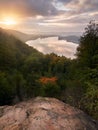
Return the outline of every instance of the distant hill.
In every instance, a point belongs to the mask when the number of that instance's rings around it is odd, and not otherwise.
[[[28,40],[32,39],[32,35],[27,34],[14,30],[12,30],[8,29],[10,30],[5,30],[8,34],[12,35],[24,42],[28,41]]]
[[[8,34],[12,35],[24,42],[26,42],[30,40],[34,40],[38,38],[44,38],[58,36],[56,35],[52,35],[48,34],[50,35],[46,34],[29,34],[23,33],[19,31],[13,30],[7,29],[9,30],[5,30]]]
[[[59,36],[59,38],[57,39],[62,40],[66,40],[66,41],[75,43],[79,44],[79,41],[80,37],[78,36],[72,35],[68,35],[70,36]]]
[[[77,43],[78,44],[79,43],[79,39],[80,37],[76,35],[69,35],[65,36],[57,35],[50,34],[52,35],[48,34],[50,35],[46,34],[39,34],[41,35],[37,34],[39,35],[35,34],[27,34],[14,30],[5,30],[7,33],[12,35],[24,42],[26,42],[30,40],[34,40],[38,38],[43,38],[54,37],[58,37],[58,40],[65,40],[69,42]]]

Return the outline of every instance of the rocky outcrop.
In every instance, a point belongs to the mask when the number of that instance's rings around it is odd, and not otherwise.
[[[0,107],[0,130],[97,130],[97,127],[93,120],[83,112],[60,101],[56,99],[52,98],[43,98],[40,97],[24,102],[18,104],[13,106],[4,106]]]

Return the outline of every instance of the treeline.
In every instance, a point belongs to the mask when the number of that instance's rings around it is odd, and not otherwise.
[[[98,120],[98,26],[95,22],[91,21],[85,30],[84,34],[83,35],[80,39],[80,43],[78,49],[77,47],[76,59],[72,60],[65,57],[64,56],[60,57],[53,53],[45,55],[44,55],[33,48],[30,47],[18,40],[12,36],[7,34],[1,29],[0,32],[0,105],[12,104],[30,98],[38,96],[56,97],[57,98],[67,103],[72,105],[85,111],[94,118]]]

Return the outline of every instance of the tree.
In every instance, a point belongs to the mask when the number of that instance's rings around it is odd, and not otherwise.
[[[81,99],[81,108],[87,112],[95,118],[98,119],[98,116],[95,115],[98,115],[98,24],[95,23],[95,21],[91,21],[87,27],[86,29],[85,27],[85,32],[81,38],[80,40],[80,44],[77,50],[77,58],[78,64],[80,68],[78,68],[78,72],[79,71],[81,76],[80,77],[81,82],[82,80],[82,84],[84,87],[84,94],[82,98]]]
[[[21,101],[22,101],[25,95],[25,81],[22,74],[20,72],[16,72],[15,76],[14,77],[14,83],[15,81],[14,85],[15,83],[16,92],[16,96],[20,102]]]
[[[8,74],[5,73],[0,71],[0,105],[6,105],[11,104],[14,97],[14,93],[15,95],[14,90],[14,86],[13,88],[9,82],[8,78]]]
[[[91,68],[95,68],[93,67],[98,66],[98,24],[97,24],[93,21],[92,20],[86,28],[85,27],[85,32],[81,38],[80,40],[80,44],[77,50],[77,54],[76,54],[79,61],[82,65],[83,66]]]
[[[84,97],[83,104],[84,102],[83,106],[85,106],[86,111],[92,115],[93,117],[97,119],[98,117],[98,86],[96,85],[90,84],[92,83],[87,83],[88,87],[87,86],[87,91]]]

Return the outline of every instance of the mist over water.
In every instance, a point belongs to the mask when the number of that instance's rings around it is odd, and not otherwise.
[[[64,56],[68,58],[73,58],[71,59],[75,58],[76,49],[78,46],[79,45],[71,42],[67,42],[66,40],[58,40],[58,37],[49,37],[47,38],[42,38],[44,39],[39,38],[35,40],[31,40],[26,42],[29,46],[31,46],[35,48],[41,52],[45,54],[48,54],[53,52],[54,53],[60,56]]]

